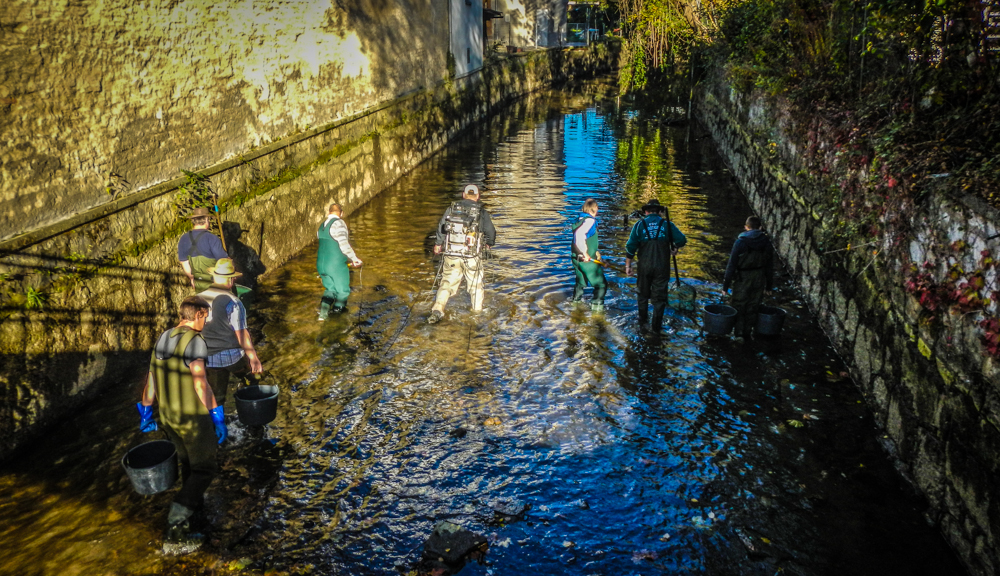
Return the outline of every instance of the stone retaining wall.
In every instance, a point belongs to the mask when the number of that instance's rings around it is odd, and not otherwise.
[[[806,298],[836,348],[850,364],[853,377],[885,431],[884,444],[906,478],[928,499],[927,519],[939,527],[973,574],[984,576],[1000,571],[1000,372],[997,361],[985,352],[974,315],[947,314],[930,323],[917,300],[904,289],[906,264],[873,255],[882,245],[848,251],[828,244],[829,228],[840,219],[835,206],[831,207],[828,190],[818,189],[803,176],[796,159],[807,143],[795,140],[795,121],[780,104],[758,96],[741,94],[717,78],[702,86],[698,96],[698,119],[707,127],[755,211],[762,216],[781,257],[798,278]],[[913,236],[903,239],[912,260],[943,276],[952,262],[972,271],[982,250],[996,250],[998,244],[987,239],[997,233],[1000,215],[975,198],[959,198],[931,189],[909,218]],[[995,271],[989,271],[987,281],[996,282]]]
[[[156,335],[176,320],[176,305],[189,291],[176,260],[176,238],[187,227],[170,206],[175,180],[137,193],[142,201],[90,212],[0,243],[0,438],[1,459],[53,421],[108,385],[138,385],[131,380],[146,361]],[[481,72],[380,104],[351,118],[311,129],[204,169],[220,195],[228,247],[250,281],[278,265],[313,240],[326,205],[336,198],[348,214],[436,151],[465,128],[485,118],[511,100],[563,80],[611,72],[617,65],[617,47],[600,45],[588,50],[552,50],[493,59]]]

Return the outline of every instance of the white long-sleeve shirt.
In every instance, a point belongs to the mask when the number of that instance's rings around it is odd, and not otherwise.
[[[592,217],[587,217],[583,223],[574,231],[574,242],[579,254],[588,254],[587,243],[587,239],[590,235],[590,230],[596,226],[596,219]]]
[[[338,216],[330,214],[323,223],[324,227],[331,219],[335,219],[329,230],[330,237],[334,240],[338,242],[340,248],[344,255],[353,261],[358,259],[354,251],[349,242],[349,233],[346,223]]]

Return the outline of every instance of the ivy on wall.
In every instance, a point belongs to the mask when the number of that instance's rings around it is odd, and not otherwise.
[[[692,77],[718,72],[743,94],[753,92],[775,101],[790,114],[793,133],[778,134],[779,128],[755,136],[774,160],[801,167],[796,177],[811,189],[824,191],[822,243],[829,253],[864,246],[871,252],[864,270],[893,263],[907,279],[906,286],[923,308],[923,321],[934,325],[948,312],[976,319],[988,353],[1000,359],[1000,323],[994,257],[988,249],[975,257],[964,243],[936,247],[934,261],[911,262],[910,248],[915,216],[933,188],[954,196],[972,194],[1000,208],[1000,14],[991,14],[990,3],[972,0],[621,0],[611,3],[620,9],[624,46],[622,89],[641,89],[657,74],[675,83],[683,76],[671,68],[675,62],[698,63]],[[776,142],[781,139],[805,144],[805,149],[781,149]]]

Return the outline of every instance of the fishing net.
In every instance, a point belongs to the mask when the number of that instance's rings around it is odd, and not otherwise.
[[[677,283],[671,287],[668,297],[668,305],[677,310],[688,311],[692,311],[696,309],[697,292],[693,286],[683,283],[678,279]]]
[[[675,255],[673,261],[676,280],[676,284],[672,286],[668,295],[668,305],[673,309],[685,311],[692,311],[696,309],[697,292],[694,287],[680,281],[676,257]]]

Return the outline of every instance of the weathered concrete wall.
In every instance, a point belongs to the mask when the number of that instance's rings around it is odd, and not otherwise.
[[[881,245],[847,251],[829,245],[830,229],[840,218],[837,207],[829,202],[829,190],[811,185],[796,160],[807,143],[795,140],[795,121],[777,103],[735,92],[722,81],[715,80],[702,87],[697,114],[713,136],[754,209],[762,216],[781,256],[798,277],[808,301],[836,348],[852,364],[852,373],[885,431],[886,446],[906,477],[929,500],[928,519],[937,524],[974,574],[989,576],[1000,570],[1000,372],[997,361],[985,353],[974,317],[951,313],[929,324],[916,299],[905,290],[904,261],[873,257]],[[973,199],[956,199],[931,190],[928,197],[910,217],[911,237],[904,239],[914,262],[923,263],[942,274],[955,259],[968,271],[999,226],[1000,214]],[[970,249],[956,257],[954,241],[963,241]]]
[[[156,335],[176,320],[176,304],[189,292],[176,261],[175,241],[188,225],[177,218],[170,205],[176,180],[136,192],[116,205],[69,218],[50,227],[0,242],[0,439],[0,458],[107,385],[139,385],[131,379],[146,361]],[[326,204],[336,198],[349,213],[446,144],[455,135],[513,99],[561,80],[613,71],[618,52],[601,45],[589,51],[542,51],[498,59],[477,74],[383,103],[352,118],[305,131],[205,168],[220,196],[229,250],[250,280],[276,266],[312,240]]]
[[[198,169],[314,126],[319,126],[414,90],[431,86],[447,75],[448,19],[446,3],[432,0],[358,0],[353,2],[278,0],[172,0],[73,2],[66,0],[6,0],[0,4],[0,154],[0,239],[110,201],[109,185],[120,196],[178,176],[181,169]]]

